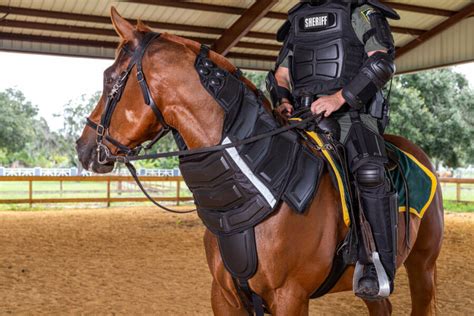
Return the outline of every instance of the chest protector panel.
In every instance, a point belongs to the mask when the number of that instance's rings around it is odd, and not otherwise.
[[[187,184],[193,194],[198,213],[206,226],[216,235],[226,235],[239,233],[257,224],[276,208],[280,200],[288,201],[297,211],[304,211],[315,190],[315,182],[322,166],[322,162],[299,143],[297,134],[293,131],[286,132],[251,143],[226,150],[199,155],[193,155],[180,158],[180,169]],[[225,113],[222,140],[223,144],[270,132],[279,126],[254,92],[249,89],[237,76],[215,65],[208,57],[208,50],[204,46],[196,61],[196,68],[203,86],[218,103]],[[308,178],[297,173],[295,163],[299,165],[308,164],[314,168],[308,168]],[[314,185],[300,186],[301,181],[312,181]],[[288,187],[289,180],[298,175],[297,181]]]
[[[288,203],[295,211],[304,212],[311,200],[317,187],[317,181],[323,168],[323,162],[298,141],[298,135],[293,131],[288,131],[244,145],[210,153],[180,157],[180,168],[186,183],[193,194],[199,217],[210,231],[217,236],[220,251],[225,267],[236,280],[247,280],[253,276],[258,266],[254,227],[274,211],[282,200]],[[195,64],[202,85],[221,107],[225,114],[222,140],[223,144],[266,133],[279,127],[271,115],[264,107],[261,99],[240,80],[239,76],[217,66],[208,57],[208,48],[203,46]]]
[[[289,43],[294,55],[290,57],[290,70],[294,94],[297,97],[308,95],[327,94],[332,93],[340,89],[349,82],[358,72],[364,61],[365,55],[364,47],[357,37],[353,29],[351,19],[352,12],[351,4],[340,1],[329,1],[322,5],[314,6],[305,4],[290,12],[289,16],[292,26]]]

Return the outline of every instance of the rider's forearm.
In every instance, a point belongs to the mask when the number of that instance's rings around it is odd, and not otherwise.
[[[370,56],[360,70],[359,74],[355,76],[353,80],[343,89],[342,94],[347,103],[353,108],[358,109],[362,108],[365,105],[375,96],[377,92],[383,88],[387,82],[391,79],[395,72],[395,66],[393,58],[388,54],[379,50]]]

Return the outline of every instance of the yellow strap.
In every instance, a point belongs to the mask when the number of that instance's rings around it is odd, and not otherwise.
[[[350,226],[350,218],[345,195],[344,186],[341,176],[337,168],[335,163],[327,150],[324,146],[324,142],[321,139],[315,132],[311,131],[305,131],[316,143],[320,147],[323,154],[331,166],[333,170],[336,177],[338,187],[341,199],[342,204],[343,218],[346,226]],[[289,120],[301,121],[301,118],[292,118]]]

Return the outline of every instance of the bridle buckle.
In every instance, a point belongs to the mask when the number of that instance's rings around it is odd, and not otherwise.
[[[144,76],[142,71],[140,70],[138,70],[137,73],[137,80],[140,84],[143,80],[144,82]]]
[[[98,136],[102,136],[102,138],[105,134],[106,130],[104,126],[100,124],[98,124],[96,129],[96,133]]]

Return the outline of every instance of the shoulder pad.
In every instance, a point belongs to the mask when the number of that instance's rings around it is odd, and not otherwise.
[[[376,8],[387,18],[396,20],[400,20],[400,17],[398,13],[393,9],[387,5],[383,3],[382,3],[378,0],[367,0],[367,3]]]
[[[287,36],[291,28],[291,22],[287,20],[279,29],[276,34],[276,38],[278,42],[283,42]]]

